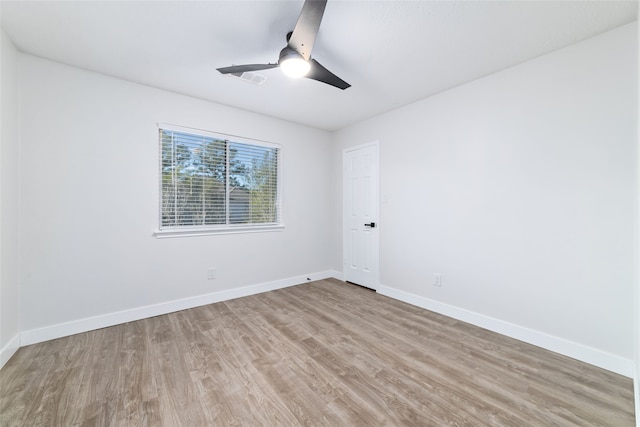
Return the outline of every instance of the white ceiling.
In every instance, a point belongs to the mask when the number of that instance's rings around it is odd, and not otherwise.
[[[635,20],[638,6],[636,1],[359,1],[329,0],[312,57],[353,86],[345,91],[308,79],[290,80],[277,69],[260,72],[268,79],[263,85],[257,86],[217,72],[216,68],[236,64],[276,62],[287,32],[292,30],[302,6],[302,1],[237,1],[130,1],[126,2],[64,1],[1,1],[2,27],[20,50],[34,55],[151,86],[327,130],[334,130],[528,60]]]

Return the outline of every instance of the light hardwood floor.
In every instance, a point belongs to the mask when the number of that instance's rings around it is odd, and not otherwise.
[[[632,380],[527,344],[334,280],[325,280],[120,325],[21,348],[0,372],[0,426],[351,426],[441,426],[447,425],[560,426],[634,426]]]

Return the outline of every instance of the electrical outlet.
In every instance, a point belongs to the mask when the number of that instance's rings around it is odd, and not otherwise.
[[[208,280],[215,279],[216,277],[216,268],[210,268],[209,267],[207,276]]]
[[[442,286],[442,282],[441,280],[442,278],[440,273],[433,273],[434,277],[434,279],[433,286],[440,287]]]

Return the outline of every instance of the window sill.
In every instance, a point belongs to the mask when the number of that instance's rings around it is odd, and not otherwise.
[[[152,233],[157,239],[183,237],[189,237],[213,235],[226,234],[234,234],[251,233],[266,232],[283,231],[285,227],[284,224],[271,224],[269,225],[250,225],[228,226],[216,228],[187,228],[160,230],[156,230]]]

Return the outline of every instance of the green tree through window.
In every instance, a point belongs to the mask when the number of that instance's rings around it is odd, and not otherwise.
[[[161,228],[220,226],[235,224],[275,224],[279,222],[278,183],[279,148],[273,146],[235,142],[209,135],[193,134],[160,128],[161,164]]]

